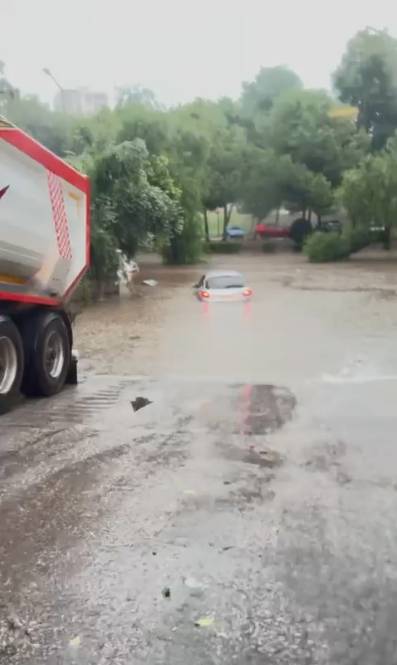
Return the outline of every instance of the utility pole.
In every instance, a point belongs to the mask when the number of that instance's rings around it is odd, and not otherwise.
[[[55,77],[49,68],[45,67],[42,71],[46,75],[52,80],[58,89],[60,94],[61,107],[63,112],[65,112],[64,95],[64,89]]]

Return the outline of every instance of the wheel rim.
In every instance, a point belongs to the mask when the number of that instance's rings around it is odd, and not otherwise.
[[[45,343],[45,350],[44,355],[45,361],[45,365],[48,375],[53,379],[58,379],[63,370],[65,357],[64,347],[62,338],[57,331],[52,331],[48,336]]]
[[[18,358],[16,348],[10,338],[2,336],[4,337],[0,337],[0,395],[6,395],[12,390],[18,371]]]

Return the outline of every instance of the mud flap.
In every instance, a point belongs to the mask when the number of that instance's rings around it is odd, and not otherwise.
[[[72,351],[71,363],[70,361],[70,366],[66,379],[66,384],[71,385],[77,385],[78,383],[78,357]]]

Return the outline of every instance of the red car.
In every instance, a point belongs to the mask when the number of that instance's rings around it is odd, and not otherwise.
[[[273,226],[267,225],[263,223],[258,223],[255,228],[255,233],[263,238],[285,238],[289,237],[290,233],[290,227]]]

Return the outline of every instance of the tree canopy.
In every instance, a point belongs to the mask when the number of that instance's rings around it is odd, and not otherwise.
[[[354,36],[349,43],[341,63],[334,76],[334,84],[341,100],[358,108],[358,127],[363,129],[371,135],[374,149],[383,148],[388,138],[397,130],[397,40],[389,35],[386,31],[379,31],[367,28]]]
[[[276,99],[281,95],[287,91],[303,89],[303,85],[300,79],[296,73],[284,66],[278,66],[274,67],[264,67],[260,69],[254,81],[243,83],[243,90],[240,100],[242,116],[253,119],[259,114],[267,113],[272,107]]]

